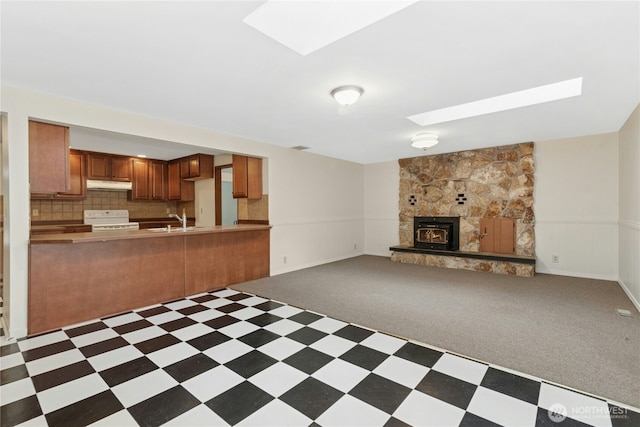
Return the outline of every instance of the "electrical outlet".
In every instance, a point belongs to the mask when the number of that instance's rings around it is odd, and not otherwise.
[[[354,243],[353,248],[355,250],[357,250],[357,245],[358,244]]]
[[[284,256],[283,259],[283,263],[286,264],[287,262],[287,256]]]
[[[170,208],[166,208],[166,213],[169,214],[170,214],[171,211]]]
[[[204,210],[202,206],[200,209],[200,214],[203,214],[204,212]]]
[[[559,255],[552,255],[552,262],[555,263],[559,263]]]
[[[32,212],[32,216],[34,217],[38,217],[39,215],[39,210],[37,209],[33,209]]]

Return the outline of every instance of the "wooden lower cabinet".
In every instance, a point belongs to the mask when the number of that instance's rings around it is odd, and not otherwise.
[[[185,294],[190,295],[230,285],[269,276],[270,266],[269,249],[270,251],[269,236],[270,230],[224,233],[218,234],[214,240],[207,234],[186,236],[186,245],[189,254],[185,260],[186,265]]]
[[[29,287],[28,334],[33,335],[73,324],[120,313],[154,304],[170,301],[201,292],[224,287],[235,283],[269,276],[269,229],[199,234],[173,234],[150,238],[130,239],[75,243],[30,243],[29,248]]]
[[[184,297],[184,262],[183,237],[177,236],[153,239],[125,240],[72,244],[30,244],[28,334],[36,334],[64,326],[161,302]]]

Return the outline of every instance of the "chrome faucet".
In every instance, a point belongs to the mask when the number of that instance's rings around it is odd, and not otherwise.
[[[187,218],[186,213],[184,208],[183,211],[182,217],[176,214],[170,214],[169,216],[170,218],[174,218],[181,222],[183,230],[186,230],[187,228]]]

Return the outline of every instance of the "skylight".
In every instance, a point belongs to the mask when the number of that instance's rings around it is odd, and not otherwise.
[[[409,116],[407,118],[420,126],[424,126],[477,116],[558,100],[581,95],[582,85],[582,77],[573,79],[520,91],[472,102]]]
[[[306,55],[378,21],[416,2],[418,0],[402,1],[344,1],[283,1],[271,0],[258,7],[242,21],[261,32],[302,55]]]

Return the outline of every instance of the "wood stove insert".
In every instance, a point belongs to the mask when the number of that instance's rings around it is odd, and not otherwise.
[[[459,231],[460,217],[424,217],[416,216],[414,219],[414,247],[419,248],[452,251],[459,251]]]

